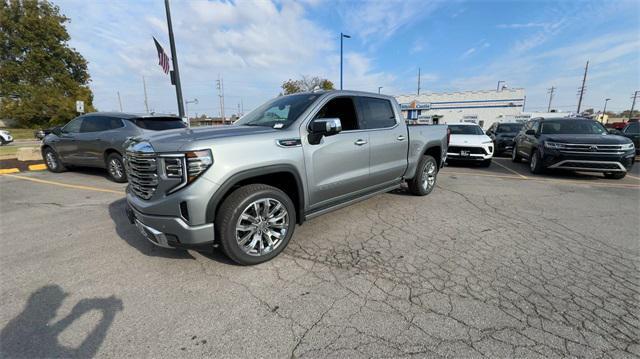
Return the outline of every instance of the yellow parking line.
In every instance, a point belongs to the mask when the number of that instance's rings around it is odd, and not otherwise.
[[[5,174],[16,173],[20,172],[18,168],[10,168],[8,169],[0,169],[0,174]]]
[[[511,169],[506,166],[501,164],[494,159],[493,163],[494,163],[507,170],[519,176],[524,179],[527,179],[528,177],[521,174],[516,171]]]
[[[39,179],[17,175],[9,174],[1,174],[5,176],[22,180],[32,181],[33,182],[54,185],[62,187],[77,189],[94,191],[101,192],[113,193],[122,195],[125,192],[121,191],[113,190],[95,187],[89,186],[75,185],[59,182]]]
[[[30,165],[28,166],[29,170],[33,171],[44,170],[47,168],[45,164],[33,164],[35,165]]]

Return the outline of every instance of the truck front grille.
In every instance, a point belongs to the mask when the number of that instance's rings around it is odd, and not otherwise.
[[[125,156],[125,166],[131,190],[137,196],[143,199],[150,199],[155,192],[158,185],[157,164],[157,159],[154,153],[144,153],[130,152],[128,151]]]

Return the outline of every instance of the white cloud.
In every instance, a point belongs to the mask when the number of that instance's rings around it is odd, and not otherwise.
[[[478,51],[489,47],[491,43],[486,42],[485,40],[481,40],[480,42],[475,45],[475,46],[468,49],[462,54],[460,58],[464,59],[470,56]]]
[[[495,27],[502,29],[513,29],[532,28],[542,27],[541,28],[547,27],[551,25],[551,23],[541,22],[543,23],[537,22],[539,23],[533,22],[529,22],[527,23],[522,23],[500,24]]]

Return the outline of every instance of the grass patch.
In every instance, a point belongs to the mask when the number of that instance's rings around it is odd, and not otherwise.
[[[13,128],[3,128],[1,129],[9,131],[14,138],[14,140],[30,139],[29,140],[35,139],[34,134],[35,129]]]

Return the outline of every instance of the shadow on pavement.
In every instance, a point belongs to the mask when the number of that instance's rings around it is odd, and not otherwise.
[[[179,249],[170,249],[157,246],[151,243],[140,234],[135,226],[130,223],[126,215],[126,199],[122,198],[109,204],[109,214],[115,226],[116,232],[120,238],[136,249],[144,255],[171,258],[195,259],[188,251]]]
[[[39,289],[30,296],[23,311],[6,325],[0,333],[0,357],[11,358],[79,357],[84,358],[95,356],[103,341],[115,317],[116,313],[123,310],[123,304],[121,300],[113,296],[105,298],[90,298],[80,300],[66,317],[54,323],[49,322],[54,318],[63,301],[69,295],[56,285],[48,285]],[[100,321],[84,338],[81,344],[75,348],[60,345],[58,336],[75,321],[90,311],[99,311],[101,315]]]

